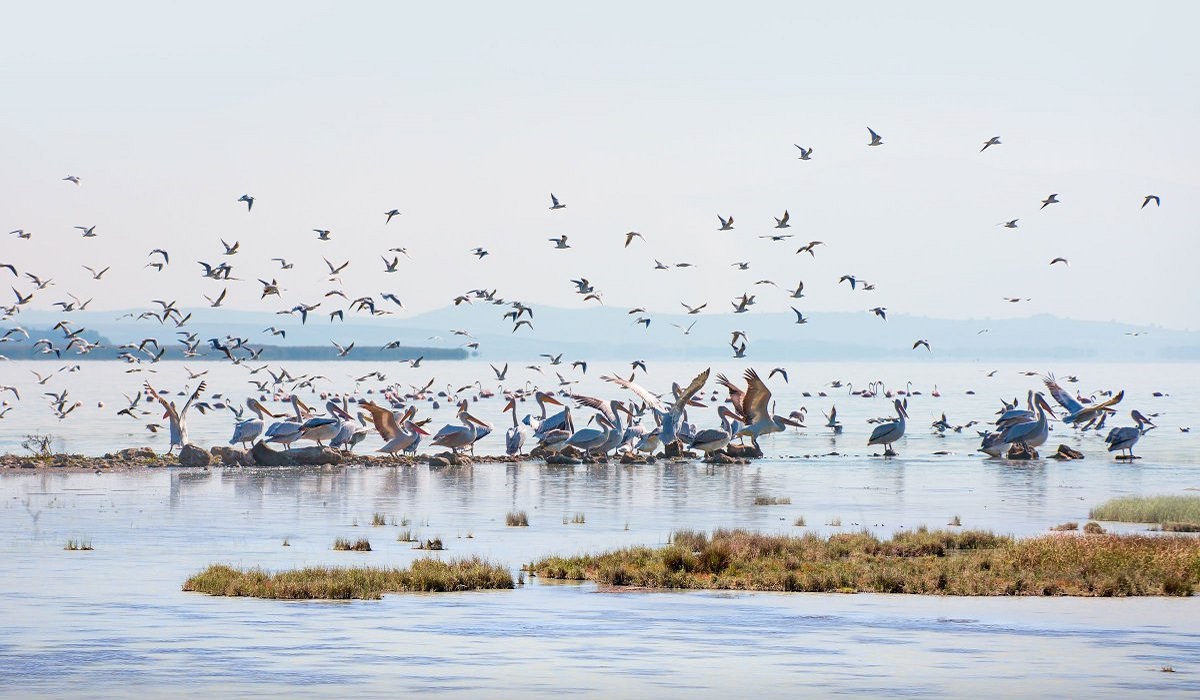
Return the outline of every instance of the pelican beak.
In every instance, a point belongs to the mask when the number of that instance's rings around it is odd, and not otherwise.
[[[565,405],[553,397],[545,393],[542,398],[543,402],[561,406]]]
[[[1039,394],[1037,397],[1037,401],[1040,406],[1052,417],[1056,419],[1058,418],[1051,405]]]
[[[416,424],[411,424],[414,431],[422,435],[427,436],[431,434]]]
[[[792,427],[801,428],[805,427],[802,423],[786,417],[778,417],[779,422]]]

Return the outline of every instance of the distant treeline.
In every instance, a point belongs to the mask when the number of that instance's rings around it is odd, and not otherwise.
[[[268,346],[254,345],[254,351],[262,350],[252,361],[331,361],[340,360],[363,361],[401,361],[422,358],[426,360],[464,360],[469,358],[469,351],[463,348],[399,347],[382,351],[377,347],[357,347],[343,358],[333,346]],[[61,358],[53,352],[46,353],[40,348],[34,348],[34,340],[19,340],[0,344],[0,354],[11,360],[52,360],[57,361],[124,360],[121,356],[128,353],[144,362],[150,362],[155,349],[151,343],[146,348],[147,352],[105,344],[81,355],[74,349],[61,349]],[[160,360],[183,360],[194,362],[215,360],[228,361],[222,352],[203,344],[199,348],[201,355],[185,357],[184,348],[167,346]],[[233,350],[234,357],[241,358],[249,356],[246,349]]]

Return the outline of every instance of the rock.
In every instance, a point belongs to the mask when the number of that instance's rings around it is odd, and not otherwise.
[[[1061,460],[1070,460],[1083,459],[1084,455],[1080,452],[1075,450],[1064,444],[1060,444],[1056,453],[1052,455],[1053,458]]]
[[[255,463],[250,453],[246,450],[236,447],[225,445],[220,445],[210,448],[210,453],[220,464],[227,465],[251,466]]]
[[[262,466],[298,466],[335,465],[340,463],[342,459],[341,454],[331,448],[314,446],[290,450],[278,451],[272,449],[262,442],[258,442],[253,447],[250,453],[255,463]]]
[[[445,467],[450,466],[450,462],[446,458],[439,456],[434,456],[429,458],[428,465],[432,467]]]
[[[25,469],[34,469],[38,466],[31,461],[25,461],[20,464],[20,468]]]
[[[1030,460],[1039,458],[1037,451],[1033,448],[1021,443],[1014,443],[1007,452],[1006,459],[1013,460]]]
[[[725,447],[724,451],[728,456],[751,459],[763,458],[763,453],[752,445],[740,445],[730,444]]]
[[[155,451],[149,447],[140,447],[138,448],[126,448],[121,450],[116,454],[119,458],[125,460],[148,459],[152,459],[156,457]]]
[[[211,460],[211,456],[207,451],[200,447],[189,443],[181,446],[178,459],[180,466],[187,467],[207,467]]]
[[[561,454],[557,454],[547,457],[545,461],[547,464],[556,465],[576,465],[581,464],[580,460]]]
[[[739,463],[741,460],[719,451],[713,453],[705,459],[706,463],[715,464],[732,464]]]

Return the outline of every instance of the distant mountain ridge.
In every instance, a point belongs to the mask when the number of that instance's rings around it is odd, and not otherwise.
[[[514,333],[512,322],[502,318],[508,307],[476,302],[404,317],[352,316],[342,324],[312,317],[303,325],[297,317],[255,311],[195,309],[186,329],[204,340],[229,336],[247,337],[253,347],[274,346],[271,359],[301,359],[295,352],[312,355],[302,359],[332,359],[336,354],[331,342],[358,344],[347,360],[405,359],[416,354],[443,354],[444,359],[475,357],[488,360],[536,360],[541,353],[565,353],[570,357],[594,359],[702,359],[731,357],[730,340],[734,330],[743,331],[748,338],[746,356],[757,360],[872,360],[1075,359],[1095,361],[1200,361],[1200,332],[1107,322],[1083,321],[1040,315],[1017,319],[953,320],[888,314],[886,322],[869,313],[810,313],[806,324],[798,325],[792,312],[728,314],[643,314],[651,319],[649,328],[635,322],[638,316],[617,308],[568,309],[545,306],[534,307],[533,328],[522,327]],[[46,328],[65,318],[106,338],[116,345],[155,336],[163,346],[178,347],[176,326],[150,321],[117,320],[122,311],[61,313],[28,310],[8,323]],[[286,330],[286,337],[273,336],[263,331],[272,325]],[[399,341],[404,350],[382,352],[382,346]],[[932,350],[911,347],[919,339],[928,339]],[[0,354],[10,355],[14,344],[0,344]],[[60,344],[61,332],[46,335]],[[454,335],[455,329],[471,335]]]

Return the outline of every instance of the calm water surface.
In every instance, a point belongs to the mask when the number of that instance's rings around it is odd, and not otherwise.
[[[814,426],[763,441],[769,458],[744,467],[678,464],[553,467],[534,462],[452,469],[351,467],[328,471],[161,471],[118,474],[0,473],[0,557],[0,694],[12,697],[49,694],[91,697],[235,695],[380,696],[416,691],[451,696],[687,696],[962,695],[1065,697],[1187,696],[1200,692],[1200,604],[1194,599],[974,599],[871,595],[660,593],[602,594],[589,584],[530,582],[514,591],[392,596],[364,603],[290,602],[214,598],[181,592],[183,579],[212,562],[278,568],[317,564],[403,564],[426,554],[396,540],[400,525],[369,526],[376,511],[447,544],[443,557],[480,553],[513,568],[542,555],[665,542],[673,529],[739,526],[771,532],[870,530],[883,534],[920,525],[940,527],[956,514],[964,525],[1027,535],[1067,520],[1083,521],[1091,505],[1118,494],[1183,493],[1200,487],[1196,443],[1175,426],[1200,423],[1194,406],[1200,375],[1193,367],[1086,366],[1073,368],[1085,393],[1100,387],[1127,388],[1123,407],[1158,413],[1161,426],[1138,445],[1139,463],[1120,465],[1104,454],[1101,437],[1059,429],[1051,438],[1084,450],[1085,461],[1012,464],[974,456],[975,436],[933,437],[926,426],[945,409],[953,423],[987,418],[1002,395],[1022,394],[1035,384],[1006,365],[990,380],[982,375],[995,367],[895,365],[887,367],[806,365],[792,368],[791,386],[773,383],[783,412],[806,404],[811,414],[836,402],[847,432],[835,439]],[[132,444],[156,444],[134,429],[115,436],[113,397],[137,387],[121,366],[85,365],[91,381],[63,381],[93,409],[59,423],[30,395],[0,426],[6,451],[30,428],[54,431],[74,451],[97,453]],[[866,417],[888,414],[887,400],[802,397],[833,380],[915,382],[909,433],[894,460],[868,456]],[[211,413],[192,421],[193,438],[204,445],[228,439],[230,417]],[[411,381],[438,375],[461,387],[482,365],[445,364]],[[329,549],[335,537],[368,537],[375,552],[346,554]],[[686,382],[701,366],[652,364],[653,375]],[[245,373],[238,368],[214,367],[209,386],[219,392]],[[182,368],[164,362],[156,386],[183,386]],[[504,513],[526,509],[531,527],[505,528]],[[479,413],[502,427],[499,400],[479,402]],[[91,540],[95,552],[66,552],[62,545],[71,537]],[[791,505],[754,507],[755,495],[789,497]],[[590,379],[580,390],[615,396],[610,387]],[[323,366],[324,374],[346,373],[341,364]],[[579,512],[585,524],[562,523]],[[805,459],[835,450],[844,456]],[[943,396],[927,395],[936,380]]]

